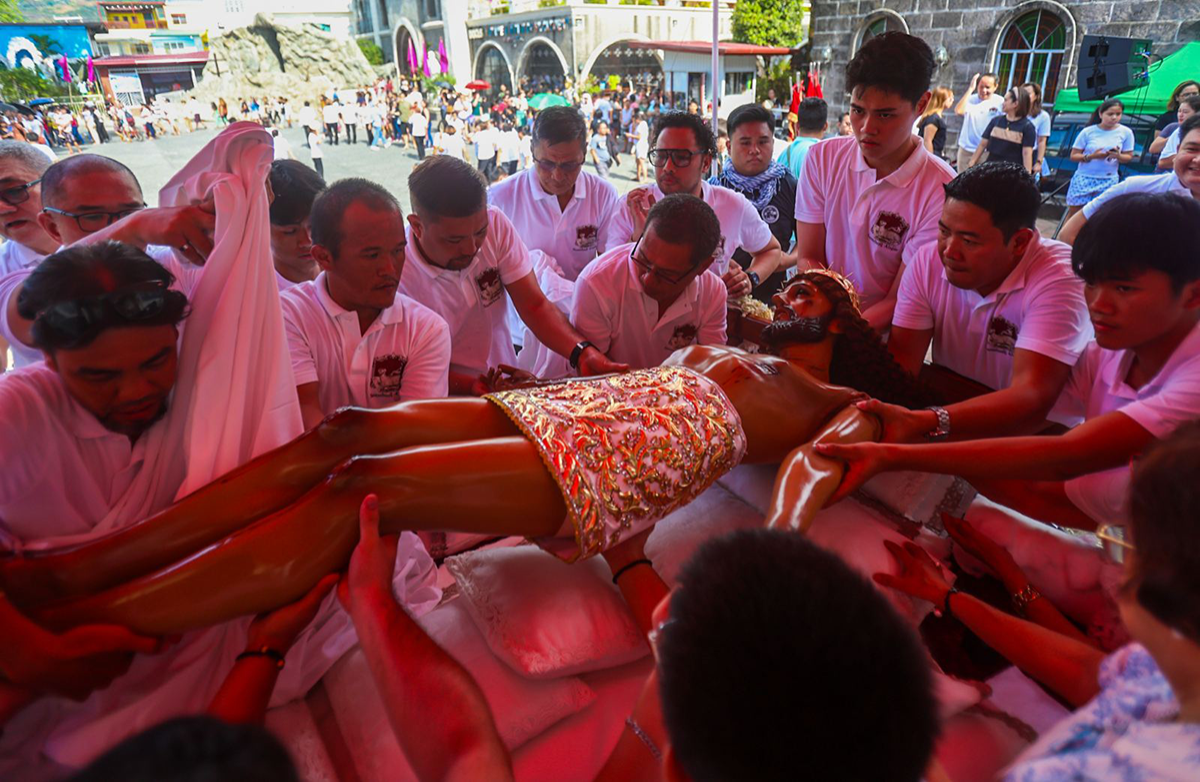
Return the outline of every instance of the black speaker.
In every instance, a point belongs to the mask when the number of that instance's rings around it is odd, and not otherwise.
[[[1086,35],[1081,44],[1076,76],[1080,100],[1097,100],[1141,88],[1149,84],[1148,69],[1152,44],[1150,40],[1107,36]]]

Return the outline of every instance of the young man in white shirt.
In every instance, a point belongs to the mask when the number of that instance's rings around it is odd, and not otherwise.
[[[343,179],[317,197],[310,216],[313,234],[312,253],[322,271],[316,279],[296,285],[280,297],[305,429],[312,429],[326,416],[345,406],[380,408],[413,399],[446,397],[450,356],[450,332],[444,320],[428,308],[397,292],[405,261],[405,224],[399,203],[383,187],[362,179]]]
[[[1060,241],[1072,244],[1083,228],[1101,206],[1113,199],[1126,194],[1138,192],[1153,193],[1171,193],[1187,198],[1200,199],[1200,114],[1194,114],[1186,119],[1179,129],[1181,140],[1179,150],[1172,162],[1173,169],[1171,173],[1131,177],[1113,186],[1087,204],[1063,226],[1059,236]]]
[[[932,343],[934,362],[993,390],[988,393],[932,410],[908,411],[894,407],[886,417],[888,442],[915,442],[935,434],[960,439],[1031,433],[1042,428],[1047,417],[1065,425],[1079,422],[1069,411],[1052,411],[1077,360],[1093,336],[1081,283],[1070,266],[1070,246],[1040,237],[1035,226],[1041,198],[1033,178],[1016,164],[986,163],[959,175],[948,185],[937,240],[920,249],[904,273],[887,348],[901,366],[917,375]]]
[[[964,118],[958,139],[957,170],[960,174],[970,167],[970,162],[982,139],[982,134],[993,117],[1002,111],[1003,97],[995,93],[996,77],[993,73],[977,74],[972,77],[971,83],[968,89],[955,107],[955,113]]]
[[[1074,369],[1066,393],[1086,420],[1060,437],[1013,437],[951,443],[815,446],[824,455],[849,460],[848,471],[832,503],[876,473],[892,470],[914,470],[959,475],[971,481],[982,493],[1006,506],[1040,520],[1089,530],[1125,518],[1130,461],[1179,425],[1200,417],[1200,258],[1194,251],[1200,244],[1200,203],[1167,194],[1137,193],[1114,199],[1101,208],[1081,233],[1072,253],[1073,269],[1086,282],[1085,294],[1095,336]]]
[[[305,101],[297,116],[300,125],[303,132],[303,137],[307,146],[309,133],[320,128],[316,110],[312,107],[310,101]]]
[[[429,120],[424,113],[426,109],[422,103],[414,106],[413,112],[410,116],[410,124],[414,141],[415,141],[418,160],[424,160],[426,155],[426,141],[429,129]]]
[[[902,268],[917,249],[935,238],[943,200],[942,186],[955,176],[949,166],[929,152],[911,130],[930,99],[929,84],[934,69],[933,54],[923,40],[904,33],[885,33],[864,44],[845,70],[850,95],[850,120],[855,135],[828,140],[812,147],[805,160],[797,192],[795,212],[797,269],[828,267],[851,279],[862,296],[864,318],[878,331],[885,331],[890,325]]]
[[[340,118],[343,125],[347,144],[357,144],[357,128],[359,120],[360,111],[357,105],[351,100],[340,105]]]
[[[570,321],[590,341],[611,358],[635,369],[657,366],[675,351],[690,345],[723,345],[726,341],[726,296],[724,286],[715,275],[704,274],[713,262],[721,231],[716,215],[704,201],[688,194],[667,195],[652,207],[643,234],[636,244],[619,246],[601,256],[578,277]]]
[[[339,145],[339,140],[338,125],[341,119],[341,107],[335,102],[327,102],[322,109],[322,116],[324,124],[326,142],[335,145]]]
[[[636,241],[641,236],[649,210],[664,195],[683,193],[701,198],[714,210],[722,227],[722,235],[712,270],[724,280],[730,297],[742,297],[779,268],[782,256],[779,243],[751,203],[741,194],[706,182],[716,150],[716,143],[710,126],[700,116],[674,111],[660,114],[655,122],[650,160],[654,167],[655,184],[630,190],[618,204],[609,229],[605,250]],[[746,270],[729,260],[739,247],[752,257]]]
[[[409,190],[414,212],[407,217],[409,254],[399,291],[430,307],[448,322],[452,342],[450,393],[479,395],[492,389],[487,373],[516,363],[504,302],[510,295],[518,315],[542,343],[565,358],[584,376],[624,370],[624,366],[612,361],[583,338],[539,289],[525,246],[502,211],[487,205],[486,187],[481,174],[461,160],[443,154],[420,163],[409,176]]]
[[[480,122],[477,130],[472,134],[475,145],[475,152],[478,169],[489,184],[495,181],[498,172],[499,132],[490,121],[485,119]]]
[[[41,258],[57,249],[60,244],[43,229],[37,218],[42,207],[40,181],[51,162],[29,144],[13,139],[0,140],[0,234],[5,240],[0,247],[0,276],[35,265]]]
[[[454,123],[447,123],[439,135],[437,147],[437,154],[446,155],[465,161],[466,153],[465,142],[462,133]]]
[[[313,256],[309,217],[314,200],[327,187],[324,179],[312,169],[295,160],[273,161],[268,178],[273,195],[269,211],[272,255],[278,287],[281,292],[295,285],[315,279],[319,270],[317,263]]]

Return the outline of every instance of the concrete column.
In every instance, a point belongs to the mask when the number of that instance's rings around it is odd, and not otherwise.
[[[458,86],[462,86],[473,78],[471,53],[466,24],[469,17],[468,0],[442,0],[441,6],[443,23],[443,31],[451,73],[454,77]]]

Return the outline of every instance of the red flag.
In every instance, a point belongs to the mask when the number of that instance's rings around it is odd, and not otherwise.
[[[818,74],[810,69],[806,76],[806,83],[805,98],[812,97],[823,98],[823,92],[820,83]]]
[[[790,101],[789,113],[793,115],[797,115],[801,101],[801,95],[798,83],[794,83],[792,88],[791,103]]]

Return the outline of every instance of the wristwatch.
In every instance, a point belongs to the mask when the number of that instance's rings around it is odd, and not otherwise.
[[[760,277],[757,273],[753,271],[747,270],[746,273],[751,285],[751,289],[757,288],[761,283]]]
[[[937,428],[926,434],[926,438],[931,441],[939,441],[944,440],[949,436],[951,427],[949,413],[944,407],[936,406],[929,406],[927,410],[934,412],[937,420]]]
[[[576,344],[569,357],[569,363],[572,369],[578,369],[578,363],[583,353],[587,348],[595,346],[590,341],[584,340]]]

